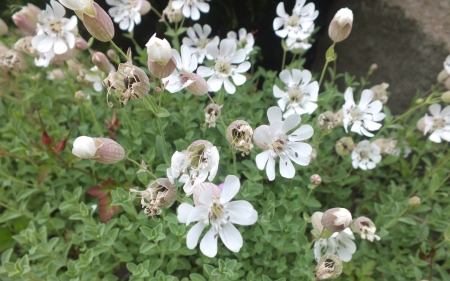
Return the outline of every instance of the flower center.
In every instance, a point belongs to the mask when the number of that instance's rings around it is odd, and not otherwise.
[[[49,27],[52,32],[59,34],[61,31],[61,23],[59,22],[53,21],[49,23]]]
[[[215,233],[218,233],[220,229],[224,227],[231,217],[227,215],[223,209],[223,206],[219,203],[217,198],[213,198],[214,202],[212,206],[209,211],[208,218],[210,221]]]
[[[209,41],[209,39],[199,39],[197,43],[197,47],[200,49],[204,49],[207,44]]]
[[[361,120],[362,118],[362,113],[359,109],[358,107],[353,107],[355,108],[350,109],[349,113],[352,118],[352,120]]]
[[[279,136],[279,138],[271,144],[271,147],[273,151],[277,154],[281,154],[284,153],[285,149],[286,149],[287,139],[285,135],[281,135],[283,136]]]
[[[304,94],[300,88],[296,87],[290,87],[288,91],[288,93],[289,99],[291,103],[301,103],[304,97]]]
[[[442,118],[435,118],[433,122],[433,128],[434,130],[443,129],[441,128],[445,127],[445,120]]]
[[[362,150],[360,153],[360,157],[363,159],[368,159],[370,154],[371,153],[367,150]]]
[[[286,23],[289,27],[297,27],[299,26],[300,18],[297,14],[293,14],[293,15],[289,17]]]
[[[229,62],[225,60],[218,60],[216,63],[214,69],[215,67],[216,72],[223,75],[228,76],[231,71],[231,66]]]

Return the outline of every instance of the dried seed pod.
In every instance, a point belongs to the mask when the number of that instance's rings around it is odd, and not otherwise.
[[[242,152],[242,156],[248,155],[253,147],[252,140],[253,134],[253,130],[249,124],[245,121],[241,120],[236,120],[229,125],[226,132],[226,138],[230,143],[234,147]]]
[[[317,185],[321,184],[322,179],[321,178],[318,174],[313,174],[310,178],[311,185],[312,184]]]
[[[362,216],[355,219],[353,226],[353,230],[360,235],[362,239],[366,239],[372,242],[373,242],[374,239],[379,240],[381,238],[377,235],[375,235],[376,229],[376,227],[374,223],[369,218]]]
[[[138,67],[133,65],[131,61],[131,52],[129,49],[128,54],[129,60],[128,62],[119,64],[117,72],[111,72],[105,80],[103,80],[103,84],[108,90],[107,99],[108,105],[112,107],[112,103],[108,102],[108,97],[111,90],[115,90],[119,95],[118,99],[121,103],[122,108],[130,100],[138,100],[143,98],[150,90],[150,83],[148,78],[144,71]]]
[[[167,178],[159,178],[152,182],[147,186],[146,190],[140,191],[134,189],[130,189],[130,192],[138,193],[141,197],[141,204],[144,209],[146,214],[150,217],[157,215],[160,215],[162,211],[161,208],[168,206],[174,202],[177,198],[178,190]]]
[[[219,117],[221,113],[221,107],[222,109],[223,105],[218,105],[214,103],[210,103],[204,110],[205,116],[205,123],[209,125],[208,126],[209,128],[217,126],[216,125],[216,121]]]
[[[335,149],[338,155],[343,156],[347,155],[352,152],[355,147],[355,145],[351,137],[343,137],[337,141],[335,145]]]
[[[317,267],[316,268],[315,273],[317,280],[334,279],[340,276],[342,272],[343,268],[342,261],[338,256],[331,254],[327,254],[323,256],[322,256],[318,263]]]
[[[333,112],[327,111],[319,115],[318,120],[318,122],[320,129],[324,130],[328,130],[334,128],[335,126],[335,115]]]
[[[4,69],[11,71],[15,73],[18,73],[24,70],[27,66],[25,59],[21,53],[14,50],[9,50],[5,52],[0,54],[0,66]]]
[[[379,100],[384,104],[388,101],[387,92],[388,91],[386,91],[389,86],[389,84],[387,83],[381,83],[383,84],[376,85],[370,88],[370,89],[373,93],[373,100]]]
[[[349,227],[352,221],[352,216],[350,212],[346,209],[344,208],[333,208],[328,210],[324,213],[322,217],[321,222],[324,228],[332,232],[338,232],[342,231],[346,228]]]
[[[32,47],[31,42],[33,36],[27,36],[19,39],[14,45],[14,49],[21,52],[25,53],[33,57],[38,57],[38,54],[35,48]]]

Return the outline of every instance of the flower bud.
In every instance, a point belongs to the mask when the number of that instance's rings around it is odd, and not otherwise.
[[[254,135],[256,135],[258,130],[265,130],[269,132],[270,132],[270,127],[266,125],[262,125],[258,127],[254,130]],[[266,144],[262,142],[255,139],[254,138],[254,143],[259,147],[265,150],[269,149],[268,148],[268,146],[264,145]]]
[[[105,54],[101,52],[95,52],[92,57],[92,61],[99,69],[100,70],[105,73],[108,74],[113,71],[115,71],[115,70],[114,66],[110,63]]]
[[[108,14],[95,2],[93,4],[97,15],[95,17],[87,16],[80,17],[84,25],[90,34],[96,39],[103,42],[107,42],[111,41],[114,36],[115,31],[114,30],[114,26],[112,21]]]
[[[152,61],[148,58],[148,68],[151,73],[158,78],[162,79],[167,77],[171,75],[175,69],[176,67],[176,60],[172,57],[169,61],[165,66],[161,66],[158,62]]]
[[[117,54],[114,50],[110,49],[107,51],[107,55],[110,59],[114,60],[118,59],[118,58]]]
[[[75,39],[75,47],[80,50],[85,50],[89,48],[89,45],[87,41],[82,38],[78,37],[76,38]]]
[[[328,210],[324,213],[322,217],[321,222],[324,228],[332,232],[338,232],[342,231],[350,225],[352,221],[352,216],[351,214],[347,209],[343,208],[333,208]]]
[[[205,204],[201,203],[199,199],[201,195],[205,190],[210,189],[211,189],[211,195],[217,197],[219,197],[222,191],[222,189],[216,185],[211,183],[208,183],[204,182],[206,183],[201,183],[196,186],[193,193],[193,198],[195,206],[201,206]]]
[[[61,81],[66,79],[66,77],[64,73],[61,69],[57,68],[58,69],[53,69],[52,71],[48,71],[47,74],[47,79],[50,80],[56,80]]]
[[[151,8],[151,4],[146,0],[141,0],[141,7],[139,11],[140,16],[141,15],[144,15],[148,13],[149,12]]]
[[[331,129],[335,127],[334,121],[335,117],[335,115],[333,112],[327,111],[319,115],[318,120],[318,122],[320,129],[325,130]]]
[[[117,72],[113,72],[109,73],[108,77],[103,81],[103,85],[108,88],[108,96],[111,90],[115,90],[119,95],[118,99],[121,103],[122,108],[130,100],[138,100],[143,98],[150,90],[150,82],[147,76],[143,70],[138,67],[133,65],[130,60],[128,62],[119,64]],[[108,102],[108,106],[112,106],[112,103]],[[129,51],[129,57],[131,57],[131,53]]]
[[[343,156],[347,155],[352,152],[355,147],[355,145],[351,137],[343,137],[336,142],[335,147],[336,153],[341,156]]]
[[[204,110],[205,116],[205,123],[206,125],[207,123],[209,128],[217,126],[216,125],[216,121],[219,117],[221,112],[221,107],[222,109],[223,105],[220,105],[220,106],[214,103],[210,103]]]
[[[163,11],[162,13],[163,17],[160,21],[164,21],[164,16],[167,16],[168,21],[171,23],[177,23],[181,21],[183,17],[182,10],[180,9],[173,9],[172,4],[172,0],[170,0],[167,6]]]
[[[378,69],[378,65],[375,63],[373,63],[370,68],[370,72],[371,70],[372,72]]]
[[[150,61],[158,63],[160,66],[164,67],[172,58],[172,54],[171,47],[169,43],[166,39],[160,39],[156,37],[156,32],[150,39],[146,45],[149,63],[150,63]],[[170,75],[170,74],[166,76],[164,77],[166,77]]]
[[[147,186],[146,190],[141,191],[131,188],[129,193],[133,192],[138,193],[141,198],[141,202],[142,208],[144,208],[146,213],[149,217],[157,215],[160,215],[162,211],[161,208],[168,206],[174,202],[177,197],[178,189],[166,178],[159,178],[152,182]]]
[[[446,79],[444,83],[445,88],[448,90],[450,90],[450,77]]]
[[[425,117],[423,117],[419,119],[416,125],[416,127],[419,131],[424,132],[425,130]]]
[[[413,207],[415,207],[419,205],[420,205],[421,201],[421,200],[418,196],[414,196],[410,198],[409,201],[409,205]]]
[[[7,34],[9,30],[8,31],[8,26],[6,24],[1,18],[0,21],[0,35],[4,35]]]
[[[84,92],[80,90],[76,92],[75,93],[75,98],[83,101],[86,100],[86,96]]]
[[[28,3],[27,6],[22,7],[22,8],[19,12],[15,13],[12,17],[13,21],[17,27],[21,30],[24,35],[29,35],[33,36],[36,35],[36,30],[38,19],[38,15],[39,15],[41,11],[39,8],[32,4]]]
[[[50,147],[52,142],[52,140],[50,136],[48,135],[46,131],[43,131],[41,139],[45,146]]]
[[[73,148],[72,153],[76,156],[83,159],[92,159],[105,164],[113,164],[122,160],[125,156],[125,152],[122,146],[116,142],[110,139],[104,138],[93,138],[85,136],[81,136],[76,139],[73,144]]]
[[[379,236],[375,235],[376,229],[376,227],[373,222],[369,218],[362,216],[357,218],[354,222],[353,227],[352,227],[354,232],[359,233],[362,239],[366,239],[372,242],[375,238],[377,241],[381,240]]]
[[[387,93],[386,89],[390,86],[389,85],[388,83],[381,83],[383,84],[376,85],[370,88],[370,89],[373,93],[373,100],[380,100],[384,105],[388,100]]]
[[[234,147],[242,152],[242,156],[248,155],[253,147],[252,140],[253,134],[253,130],[249,124],[245,121],[241,120],[236,120],[229,125],[226,132],[226,138],[230,143],[232,147]]]
[[[450,75],[447,71],[448,70],[444,69],[438,74],[437,79],[438,83],[444,83],[447,79],[448,77],[449,79]]]
[[[98,11],[95,6],[96,2],[95,4],[93,0],[59,0],[60,3],[67,8],[73,10],[82,21],[84,18],[84,14],[85,14],[90,17],[94,17],[98,15]]]
[[[342,261],[339,257],[333,254],[325,254],[325,255],[321,257],[319,261],[315,271],[316,280],[334,279],[340,276],[342,272],[343,268]]]
[[[316,185],[322,184],[321,183],[322,179],[321,178],[318,174],[313,174],[310,178],[310,180],[311,184]]]
[[[450,91],[448,91],[444,92],[441,96],[441,100],[445,103],[450,103]]]
[[[312,216],[311,215],[311,220],[314,231],[315,229],[319,235],[321,234],[323,230],[323,225],[322,227],[321,221],[323,214],[323,212],[314,212]]]
[[[186,90],[195,95],[202,96],[200,95],[204,95],[208,93],[208,85],[205,79],[199,75],[195,73],[193,73],[192,72],[191,77],[195,81],[187,87],[186,86]]]
[[[342,8],[337,12],[329,26],[329,35],[331,39],[335,42],[340,42],[347,38],[350,33],[352,28],[353,18],[353,14],[351,10],[347,8]]]

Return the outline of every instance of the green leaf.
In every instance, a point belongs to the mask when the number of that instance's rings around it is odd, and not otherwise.
[[[161,118],[167,117],[171,115],[168,110],[162,107],[156,112],[156,115]]]
[[[414,221],[415,220],[409,217],[402,217],[398,219],[400,221],[407,224],[412,225],[416,225],[416,222]]]
[[[189,276],[192,281],[206,281],[206,280],[202,275],[195,273],[191,274]]]

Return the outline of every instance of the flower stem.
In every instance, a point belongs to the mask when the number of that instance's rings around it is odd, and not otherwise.
[[[146,168],[144,167],[140,164],[132,159],[128,157],[126,157],[127,160],[133,163],[138,166],[142,169],[145,169],[146,173],[147,173],[155,179],[157,179],[157,177],[151,172]]]
[[[321,75],[319,82],[319,90],[321,85],[326,71],[328,66],[329,62],[334,61],[335,61],[335,55],[334,50],[335,42],[334,42],[327,51],[326,56],[326,61],[323,69]]]
[[[165,137],[161,120],[161,118],[155,114],[156,115],[159,129],[163,144],[163,150],[164,160],[166,160],[166,157],[165,157],[167,154],[166,144]],[[167,163],[167,160],[166,163],[167,164],[169,165],[171,163]]]
[[[236,154],[233,150],[232,148],[233,161],[234,173],[235,175],[239,175],[237,173],[236,158]]]
[[[283,51],[283,56],[281,68],[281,71],[284,70],[285,66],[286,56],[287,51],[285,48]]]
[[[128,62],[128,58],[126,54],[111,40],[109,41],[112,45],[120,54],[121,55],[122,55],[126,62],[127,60]]]

